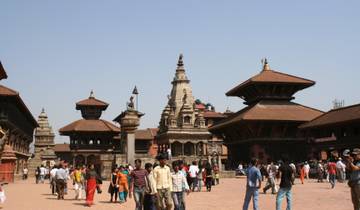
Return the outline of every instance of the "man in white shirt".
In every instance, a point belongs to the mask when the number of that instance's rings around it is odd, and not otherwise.
[[[44,179],[46,174],[46,168],[42,165],[41,164],[40,171],[40,179],[41,183],[44,183]]]
[[[189,169],[189,173],[191,180],[190,186],[191,184],[192,186],[192,190],[194,193],[195,188],[198,188],[197,176],[199,172],[199,169],[195,160],[194,162],[193,160],[192,164]]]
[[[53,196],[54,194],[58,194],[55,192],[57,192],[56,187],[56,178],[55,178],[57,170],[58,170],[57,166],[54,166],[50,171],[50,183],[52,191]]]
[[[159,163],[160,165],[154,168],[153,173],[156,184],[158,198],[157,199],[157,203],[158,209],[164,209],[171,210],[172,208],[172,200],[171,196],[172,188],[172,180],[170,168],[166,165],[166,155],[162,154],[161,153],[158,157]]]
[[[171,150],[169,147],[167,150],[168,159],[171,160],[172,159],[172,155]]]
[[[26,180],[28,177],[28,171],[27,167],[24,167],[23,170],[23,180]]]
[[[187,192],[188,195],[190,192],[188,184],[186,180],[186,178],[183,174],[179,169],[179,161],[175,161],[172,163],[174,172],[172,174],[172,183],[173,187],[172,196],[174,203],[174,208],[177,209],[185,209],[184,192]]]
[[[309,175],[310,167],[308,163],[306,161],[304,165],[305,175],[306,179],[309,179]]]
[[[339,158],[336,164],[337,177],[338,177],[339,182],[343,182],[345,181],[346,173],[346,165],[343,163],[341,158]]]

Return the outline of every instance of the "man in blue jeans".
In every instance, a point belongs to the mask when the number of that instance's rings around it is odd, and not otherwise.
[[[131,198],[133,192],[135,202],[136,204],[136,210],[142,210],[144,201],[146,182],[146,178],[148,174],[147,170],[141,168],[141,161],[142,160],[139,159],[135,160],[135,168],[131,173],[131,181],[129,193],[129,197]]]
[[[291,210],[292,200],[292,196],[291,192],[292,182],[293,169],[291,168],[289,164],[289,160],[287,157],[283,157],[283,162],[284,162],[279,168],[279,177],[281,177],[280,188],[277,195],[276,202],[276,210],[280,210],[281,208],[281,204],[284,197],[285,195],[287,199],[287,206],[286,210]]]
[[[247,182],[245,198],[244,199],[243,210],[248,210],[248,208],[251,198],[253,198],[253,209],[255,210],[259,210],[258,204],[259,190],[261,188],[261,184],[262,178],[260,171],[257,167],[258,161],[255,157],[251,161],[251,166],[247,169],[246,173],[247,177]]]

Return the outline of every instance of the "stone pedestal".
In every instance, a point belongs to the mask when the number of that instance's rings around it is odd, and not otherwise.
[[[139,125],[140,123],[140,117],[144,115],[143,114],[135,110],[131,110],[131,109],[124,112],[120,115],[120,121],[122,134],[121,140],[126,142],[125,147],[126,161],[129,165],[130,164],[134,165],[135,157],[135,131]]]

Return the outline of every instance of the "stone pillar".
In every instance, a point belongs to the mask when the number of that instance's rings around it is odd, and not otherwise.
[[[194,150],[193,155],[196,156],[197,154],[197,145],[193,143],[193,146]]]
[[[181,143],[182,147],[182,152],[181,156],[184,156],[184,143]]]
[[[218,165],[219,171],[222,171],[222,165],[221,158],[221,154],[218,154]]]
[[[139,125],[140,123],[140,117],[144,115],[143,114],[135,110],[129,109],[127,111],[123,112],[120,116],[120,120],[122,135],[122,141],[126,142],[125,154],[126,152],[126,162],[130,164],[134,165],[135,157],[135,131]]]

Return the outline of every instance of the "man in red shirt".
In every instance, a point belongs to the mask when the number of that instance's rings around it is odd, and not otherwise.
[[[334,160],[332,158],[328,164],[328,165],[329,181],[331,185],[331,188],[334,188],[335,187],[336,175],[336,164]]]

